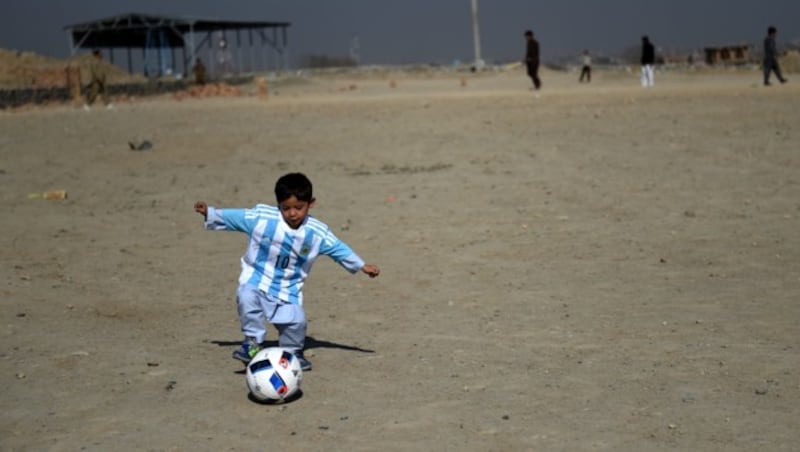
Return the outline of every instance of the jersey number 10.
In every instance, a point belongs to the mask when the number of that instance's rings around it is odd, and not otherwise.
[[[286,269],[289,265],[290,260],[290,256],[288,255],[278,255],[276,258],[276,267],[278,267],[282,269]]]

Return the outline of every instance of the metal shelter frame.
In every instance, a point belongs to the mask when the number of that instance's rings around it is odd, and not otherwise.
[[[206,44],[210,50],[214,47],[212,33],[220,32],[226,43],[228,31],[235,31],[238,62],[242,61],[242,31],[246,32],[249,42],[251,66],[255,62],[253,33],[261,38],[260,43],[262,60],[266,60],[264,45],[272,49],[279,69],[288,69],[288,27],[292,24],[284,22],[221,20],[133,13],[128,13],[64,27],[69,40],[70,54],[74,55],[80,49],[127,49],[128,70],[133,74],[131,48],[142,48],[145,75],[163,75],[164,60],[169,60],[174,68],[175,48],[183,50],[183,72],[187,73],[190,64],[197,60],[198,50]],[[148,58],[152,57],[147,50],[155,50],[158,63],[158,74],[148,74]],[[195,39],[198,34],[205,35],[196,44]],[[113,64],[113,52],[109,53]]]

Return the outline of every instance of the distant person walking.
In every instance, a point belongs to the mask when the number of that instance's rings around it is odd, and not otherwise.
[[[206,69],[204,64],[200,58],[197,58],[195,63],[192,68],[195,78],[195,83],[199,85],[204,85],[206,77]]]
[[[526,48],[525,61],[528,75],[532,81],[534,89],[538,91],[541,87],[541,81],[538,74],[540,59],[540,51],[539,42],[534,37],[532,30],[527,30],[524,34],[526,41]]]
[[[648,36],[644,35],[642,38],[641,72],[641,83],[643,87],[652,87],[654,84],[654,78],[653,67],[655,60],[655,50],[653,45],[650,41]]]
[[[581,75],[580,73],[579,83],[583,83],[585,78],[587,83],[591,83],[591,71],[592,59],[590,55],[588,50],[584,50],[583,54],[581,58],[582,66]]]
[[[107,82],[107,72],[106,68],[102,63],[102,53],[98,50],[94,50],[92,59],[89,64],[89,76],[90,80],[87,89],[88,89],[86,102],[84,105],[84,110],[90,110],[91,106],[99,95],[108,109],[112,108],[108,95]]]
[[[763,63],[764,77],[764,86],[770,86],[770,74],[774,71],[776,76],[781,83],[786,83],[787,81],[782,75],[778,60],[777,48],[775,38],[778,30],[773,26],[769,26],[766,37],[764,40],[764,59]]]

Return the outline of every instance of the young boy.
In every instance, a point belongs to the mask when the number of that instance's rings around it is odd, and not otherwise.
[[[328,226],[308,214],[315,201],[312,192],[312,184],[306,176],[300,173],[290,173],[281,177],[274,186],[278,207],[259,204],[251,209],[216,209],[202,201],[195,203],[194,210],[204,216],[206,229],[247,232],[250,244],[242,257],[237,300],[241,329],[245,336],[242,346],[233,352],[233,358],[248,363],[261,348],[266,336],[265,321],[269,322],[277,328],[279,335],[278,345],[291,351],[298,357],[303,370],[311,370],[311,364],[303,355],[307,324],[303,306],[302,287],[315,260],[321,254],[327,255],[353,274],[360,271],[374,278],[381,272],[376,265],[367,264],[343,242],[332,233]]]

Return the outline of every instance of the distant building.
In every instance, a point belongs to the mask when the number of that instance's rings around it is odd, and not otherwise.
[[[710,65],[728,65],[745,64],[750,61],[749,46],[747,45],[733,45],[729,46],[709,47],[705,47],[705,62]]]

